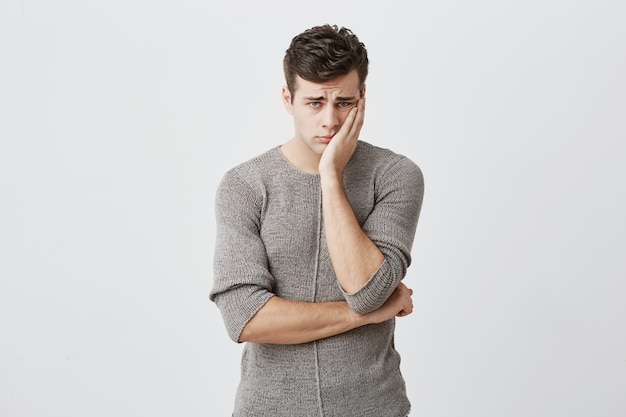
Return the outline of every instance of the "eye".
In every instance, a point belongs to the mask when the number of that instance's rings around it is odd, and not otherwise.
[[[310,107],[315,108],[319,107],[320,106],[320,102],[310,102],[309,105]]]
[[[337,106],[341,108],[343,108],[351,106],[353,104],[350,102],[341,102],[337,103]]]

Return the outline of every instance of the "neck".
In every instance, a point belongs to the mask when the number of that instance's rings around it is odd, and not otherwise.
[[[319,163],[321,156],[313,151],[301,140],[295,137],[288,141],[288,142],[281,146],[281,151],[287,160],[296,167],[301,170],[309,173],[318,174],[319,172]]]

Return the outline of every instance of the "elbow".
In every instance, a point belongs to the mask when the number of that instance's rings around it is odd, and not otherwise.
[[[351,310],[358,314],[366,314],[374,311],[381,307],[391,295],[400,281],[403,275],[404,269],[397,270],[393,268],[389,259],[386,259],[374,275],[364,286],[355,293],[349,294],[344,292],[344,296]]]
[[[235,340],[236,343],[252,342],[256,341],[254,339],[254,334],[251,328],[250,323],[249,321],[244,327],[241,332]]]
[[[252,315],[243,325],[236,338],[237,343],[252,342],[263,343],[267,337],[268,327],[265,318],[266,316],[263,312],[266,305],[265,303],[261,308]]]
[[[230,339],[237,343],[250,341],[257,336],[254,334],[259,332],[251,325],[251,321],[256,314],[273,295],[273,294],[267,291],[246,291],[247,287],[241,287],[236,291],[232,291],[216,294],[214,301],[221,312],[224,324],[228,335]]]

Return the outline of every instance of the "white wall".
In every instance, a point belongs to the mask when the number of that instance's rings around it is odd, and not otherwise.
[[[240,346],[228,340],[217,308],[207,300],[212,281],[213,199],[217,183],[224,170],[290,138],[291,121],[280,105],[281,57],[293,35],[315,24],[334,23],[352,28],[368,46],[371,61],[366,122],[361,138],[411,156],[425,171],[426,193],[407,283],[415,290],[416,313],[398,321],[397,343],[415,416],[604,416],[626,416],[626,197],[624,156],[626,135],[626,3],[617,1],[453,1],[409,2],[319,1],[305,6],[295,2],[105,1],[0,0],[0,415],[4,417],[65,416],[229,416],[238,377]]]

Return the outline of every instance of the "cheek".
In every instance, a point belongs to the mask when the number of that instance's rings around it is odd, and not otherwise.
[[[299,130],[303,132],[308,131],[315,129],[316,125],[315,117],[309,115],[299,114],[298,116],[294,115],[294,120],[295,124]]]
[[[318,116],[314,112],[308,111],[304,111],[299,114],[299,118],[298,119],[301,126],[315,126],[318,122]]]

